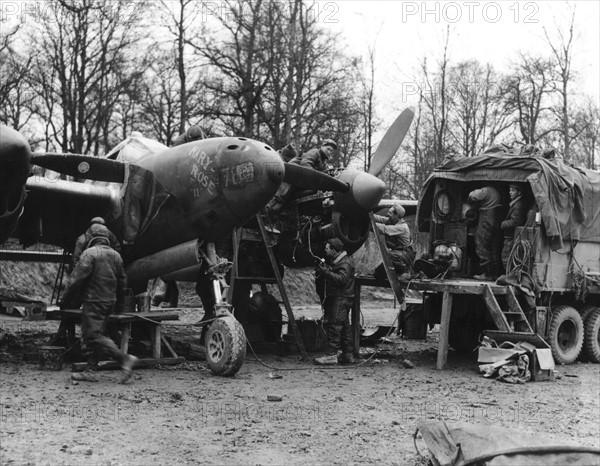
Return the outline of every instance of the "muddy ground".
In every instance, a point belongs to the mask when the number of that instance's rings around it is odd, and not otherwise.
[[[268,464],[352,464],[363,463],[412,465],[427,464],[416,452],[412,436],[418,423],[430,421],[465,422],[489,426],[501,426],[520,432],[543,435],[551,444],[570,440],[588,446],[600,447],[600,364],[579,364],[559,367],[557,381],[510,385],[478,376],[475,355],[462,356],[450,351],[448,369],[442,372],[435,370],[437,333],[430,330],[426,341],[408,341],[394,336],[391,343],[383,345],[381,355],[360,366],[326,369],[300,361],[297,355],[260,354],[260,362],[250,354],[240,372],[233,378],[214,377],[202,362],[189,362],[180,366],[138,370],[129,385],[118,385],[119,372],[101,372],[101,382],[72,384],[68,367],[60,371],[40,371],[36,363],[21,360],[43,343],[56,328],[56,322],[29,322],[2,316],[1,321],[0,357],[0,464],[67,465]],[[363,309],[366,325],[391,324],[396,311],[389,307]],[[167,335],[198,331],[186,324],[197,320],[198,314],[183,310],[180,321],[164,327]],[[312,307],[296,308],[296,314],[314,317],[319,313]],[[408,358],[416,367],[407,369],[401,362]],[[269,395],[280,396],[281,402],[267,401]]]

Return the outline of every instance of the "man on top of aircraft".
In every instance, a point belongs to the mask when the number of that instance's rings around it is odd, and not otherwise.
[[[327,161],[338,147],[336,143],[331,139],[325,139],[319,148],[314,148],[308,151],[303,154],[300,163],[301,166],[309,167],[322,172],[326,169],[326,165]]]

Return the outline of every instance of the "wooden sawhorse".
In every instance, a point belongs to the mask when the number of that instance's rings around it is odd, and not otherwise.
[[[142,358],[137,362],[137,367],[150,367],[158,364],[165,365],[171,365],[183,363],[186,358],[179,357],[161,333],[161,322],[166,321],[179,320],[178,314],[171,312],[156,311],[152,312],[117,314],[110,315],[107,324],[121,332],[119,347],[124,353],[128,353],[129,343],[133,327],[141,325],[149,329],[152,354],[152,358]],[[67,347],[71,347],[75,342],[75,326],[81,324],[83,310],[61,310],[47,313],[47,320],[60,320],[59,329],[52,342],[54,345],[60,338],[65,338]],[[100,368],[118,368],[118,363],[112,362],[100,363]],[[73,371],[85,370],[87,363],[73,363]],[[162,344],[164,344],[171,356],[162,358]]]

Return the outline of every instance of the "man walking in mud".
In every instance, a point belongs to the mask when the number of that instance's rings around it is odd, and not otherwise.
[[[328,342],[328,351],[326,355],[315,360],[315,364],[354,364],[354,347],[349,316],[350,311],[354,303],[355,268],[353,259],[344,250],[343,242],[337,238],[333,238],[326,243],[325,248],[328,263],[319,263],[316,273],[316,282],[317,292],[321,300],[324,312],[323,320]]]
[[[62,307],[77,307],[83,302],[82,327],[82,338],[88,362],[86,370],[82,373],[72,373],[73,380],[96,382],[98,378],[93,372],[101,356],[106,355],[119,362],[123,370],[122,383],[127,382],[131,377],[137,358],[120,351],[114,341],[105,335],[108,316],[115,310],[119,312],[123,307],[124,290],[126,278],[122,260],[119,254],[110,247],[109,230],[103,225],[95,224],[90,227],[91,239],[87,248],[83,253],[71,276],[70,281],[64,293]]]

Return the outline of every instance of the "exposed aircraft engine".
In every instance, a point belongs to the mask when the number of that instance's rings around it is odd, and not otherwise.
[[[4,242],[14,230],[23,211],[26,195],[25,184],[30,172],[31,151],[27,140],[18,132],[4,125],[0,125],[0,243]]]

